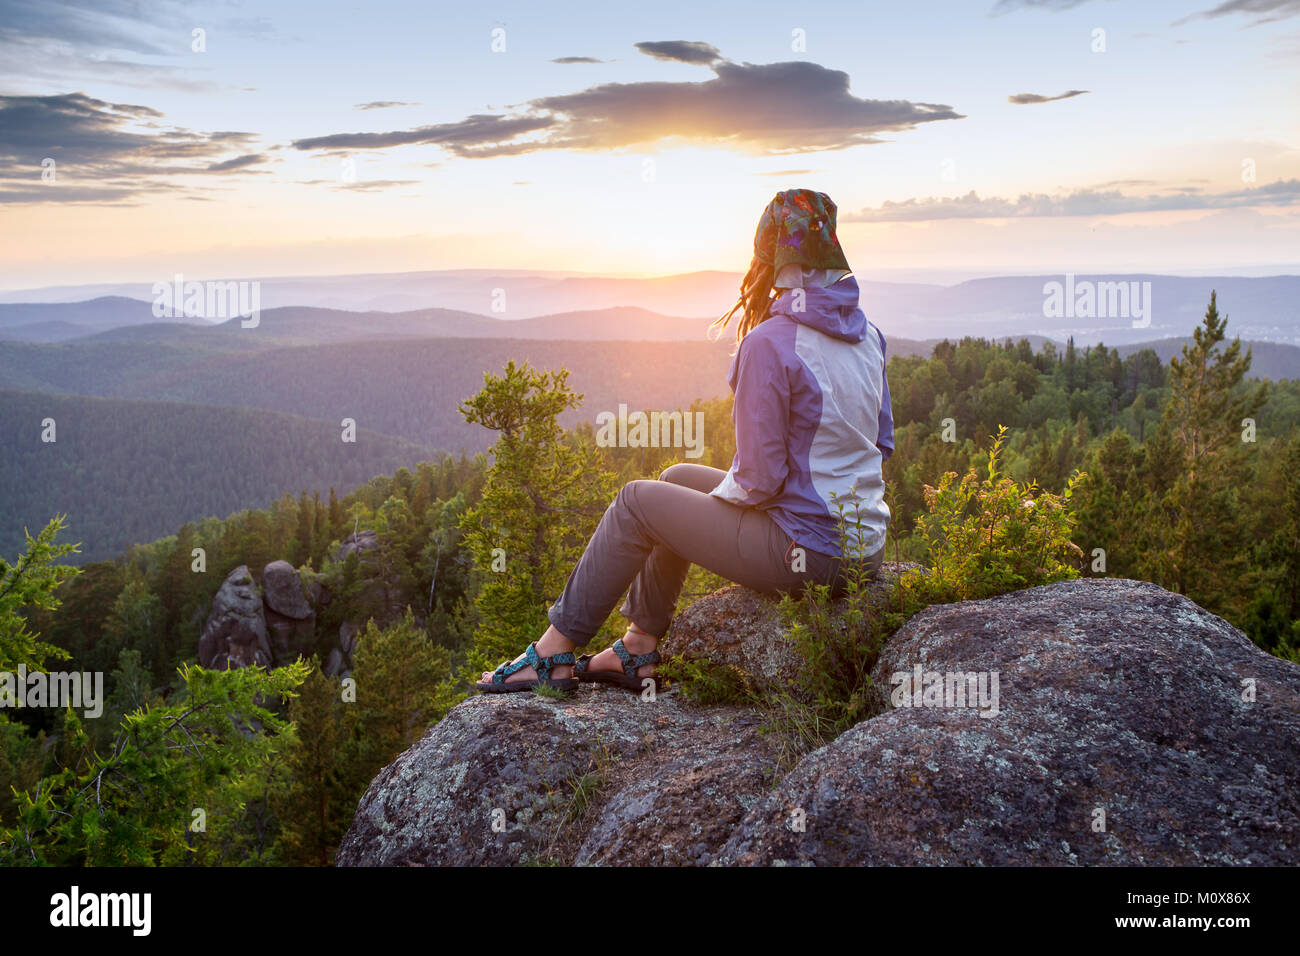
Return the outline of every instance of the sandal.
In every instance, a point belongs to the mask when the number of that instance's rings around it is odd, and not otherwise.
[[[513,663],[505,661],[494,671],[490,682],[476,681],[475,688],[484,693],[509,693],[531,690],[539,686],[546,686],[558,690],[569,691],[577,689],[578,682],[575,678],[555,679],[549,677],[554,666],[575,664],[574,654],[570,651],[542,657],[537,653],[535,643],[529,643],[522,659]],[[527,666],[533,666],[538,679],[507,682],[506,678]]]
[[[658,674],[637,676],[638,667],[649,664],[656,664],[662,659],[657,650],[634,656],[627,650],[621,638],[613,643],[612,648],[621,661],[623,669],[622,673],[605,670],[590,671],[591,654],[579,657],[574,667],[574,676],[580,681],[613,684],[632,691],[639,692],[643,689],[643,682],[647,680],[653,681],[656,693],[661,689]]]

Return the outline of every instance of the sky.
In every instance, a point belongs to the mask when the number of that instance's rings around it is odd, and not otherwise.
[[[111,282],[480,268],[648,275],[747,268],[757,218],[778,190],[802,186],[826,192],[838,206],[839,236],[856,274],[867,278],[933,271],[962,273],[1300,271],[1300,0],[969,0],[965,2],[613,3],[173,2],[169,0],[0,0],[0,289]]]

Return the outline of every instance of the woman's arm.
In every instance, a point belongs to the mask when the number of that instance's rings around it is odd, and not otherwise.
[[[774,497],[782,490],[788,473],[787,443],[790,424],[790,391],[788,374],[783,360],[768,336],[751,334],[742,340],[733,370],[731,383],[734,393],[733,414],[737,452],[727,476],[710,494],[739,505],[757,506]]]
[[[895,444],[894,431],[894,425],[887,373],[887,356],[885,339],[879,329],[875,329],[880,342],[882,357],[882,397],[878,420],[877,447],[882,451],[882,460],[888,460],[893,453]]]

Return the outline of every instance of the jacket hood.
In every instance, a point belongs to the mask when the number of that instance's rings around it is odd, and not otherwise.
[[[783,315],[795,322],[815,329],[833,337],[852,343],[862,342],[866,334],[866,318],[859,306],[859,288],[855,278],[849,275],[826,287],[811,286],[784,292],[770,307],[770,315]],[[804,296],[802,310],[795,311],[797,294],[801,290]]]

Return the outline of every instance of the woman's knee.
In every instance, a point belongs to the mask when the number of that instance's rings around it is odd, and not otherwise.
[[[683,478],[690,468],[689,464],[683,463],[676,463],[664,469],[660,474],[658,480],[675,484],[684,484]]]
[[[646,486],[654,486],[656,482],[646,479],[637,479],[628,482],[621,486],[616,496],[615,505],[634,506],[642,496]]]

